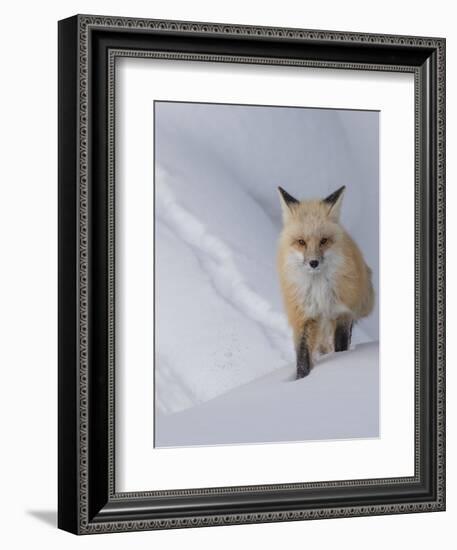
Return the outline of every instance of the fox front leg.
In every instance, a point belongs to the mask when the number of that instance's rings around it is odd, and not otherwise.
[[[346,351],[350,348],[352,333],[353,320],[345,317],[337,320],[336,323],[334,341],[335,352]]]
[[[305,322],[305,323],[302,331],[297,343],[297,359],[296,363],[297,371],[297,380],[306,377],[310,372],[312,365],[312,359],[313,343],[315,339],[316,324],[313,320]]]

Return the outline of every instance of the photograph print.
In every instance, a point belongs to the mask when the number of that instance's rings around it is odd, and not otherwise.
[[[154,441],[155,448],[274,443],[367,438],[379,438],[379,111],[276,106],[154,101],[155,282]]]

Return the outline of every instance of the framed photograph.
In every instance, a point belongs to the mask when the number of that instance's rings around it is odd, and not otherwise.
[[[444,332],[445,43],[445,39],[79,15],[59,21],[59,528],[81,534],[435,511],[445,510],[445,349]]]

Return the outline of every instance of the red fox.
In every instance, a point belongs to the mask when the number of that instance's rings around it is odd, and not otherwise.
[[[286,312],[293,331],[296,354],[297,379],[308,375],[312,367],[314,358],[319,354],[350,349],[353,322],[368,315],[372,311],[374,303],[374,293],[371,280],[371,270],[366,264],[359,248],[339,222],[339,217],[344,190],[344,186],[322,200],[310,200],[298,201],[279,186],[283,217],[283,227],[279,241],[278,268]]]

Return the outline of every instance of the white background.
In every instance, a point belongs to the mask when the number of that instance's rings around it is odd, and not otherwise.
[[[454,398],[457,376],[454,368],[457,358],[456,351],[449,346],[448,373],[448,511],[444,513],[199,529],[167,532],[102,535],[80,539],[55,529],[56,487],[56,406],[57,216],[56,156],[57,152],[57,33],[56,20],[78,12],[301,27],[374,32],[444,36],[448,37],[448,151],[455,151],[457,146],[455,129],[457,85],[457,47],[451,2],[408,1],[401,3],[389,0],[373,5],[358,1],[308,3],[284,0],[280,3],[238,1],[222,2],[173,0],[150,2],[112,0],[108,1],[74,2],[70,0],[60,5],[49,2],[11,4],[3,7],[2,46],[2,154],[0,218],[2,262],[1,283],[1,334],[2,398],[0,402],[2,445],[1,543],[6,548],[34,547],[39,548],[123,548],[127,545],[137,548],[213,548],[244,548],[251,544],[264,548],[292,545],[325,548],[342,547],[361,548],[396,548],[406,545],[418,548],[449,548],[454,535],[457,505],[456,488],[456,407]],[[457,217],[448,215],[448,281],[457,278],[457,266],[452,238],[457,230]],[[448,333],[451,339],[457,328],[454,306],[457,297],[454,285],[448,285]],[[454,156],[449,154],[447,182],[454,182],[457,176]],[[449,210],[457,199],[456,185],[448,185],[447,203]]]
[[[117,265],[123,272],[116,285],[117,305],[121,304],[122,318],[116,328],[116,378],[119,384],[116,396],[117,427],[116,432],[116,486],[119,491],[277,483],[288,483],[295,479],[309,481],[414,475],[413,446],[414,269],[414,149],[413,75],[353,71],[303,70],[286,67],[258,67],[254,74],[243,66],[196,64],[185,91],[176,92],[189,70],[187,65],[151,60],[121,60],[117,75],[119,95],[116,135],[122,136],[116,151],[119,202],[116,221],[121,223],[116,253]],[[321,106],[380,110],[380,282],[381,291],[380,386],[380,438],[352,441],[295,442],[292,449],[284,444],[219,446],[207,448],[152,449],[153,418],[150,413],[153,382],[154,351],[151,338],[154,328],[150,280],[154,279],[152,246],[143,236],[152,234],[152,175],[153,108],[152,98],[226,102]],[[402,240],[401,271],[396,266],[398,255],[398,230],[390,219],[401,219],[405,225]],[[332,456],[338,456],[338,460],[327,460]],[[158,196],[162,188],[156,187]]]

